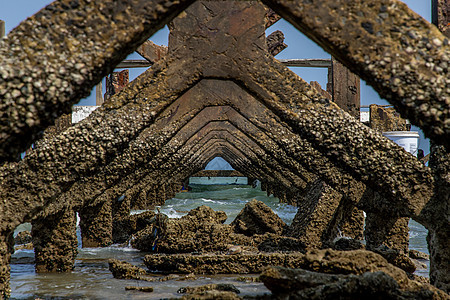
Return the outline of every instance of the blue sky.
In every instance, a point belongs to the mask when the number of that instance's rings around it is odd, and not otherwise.
[[[282,20],[267,30],[267,34],[280,29],[285,35],[285,43],[289,46],[276,57],[280,59],[297,58],[330,58],[330,55],[324,51],[286,21]],[[23,20],[32,15],[53,1],[49,0],[0,0],[0,19],[6,21],[6,31],[7,33],[16,26]],[[313,81],[318,81],[325,89],[327,80],[327,70],[319,68],[290,68],[301,77],[308,82]],[[361,81],[361,105],[378,104],[390,104],[380,97],[371,87],[366,85],[364,81]],[[405,0],[404,2],[413,10],[429,21],[431,20],[431,0]],[[167,44],[168,31],[166,27],[150,38],[157,44]],[[89,97],[80,101],[79,105],[95,105],[95,90]],[[421,138],[419,143],[419,147],[425,150],[425,154],[429,152],[429,142],[423,138],[423,133],[420,132]],[[135,78],[146,69],[143,68],[130,70],[130,80]],[[139,59],[142,57],[135,53],[130,55],[130,58]],[[413,126],[414,131],[419,129]]]

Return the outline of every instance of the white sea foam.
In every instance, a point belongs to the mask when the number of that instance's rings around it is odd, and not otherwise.
[[[201,198],[202,201],[207,202],[213,203],[217,203],[217,201],[210,199]]]

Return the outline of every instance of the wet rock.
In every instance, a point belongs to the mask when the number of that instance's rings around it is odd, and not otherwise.
[[[137,233],[131,241],[131,245],[135,248],[140,250],[161,253],[184,253],[208,251],[226,251],[229,247],[232,230],[230,226],[222,224],[226,219],[226,214],[223,212],[216,212],[207,206],[202,206],[190,211],[186,216],[179,219],[170,219],[166,216],[162,214],[158,214],[151,220],[152,224],[145,229]]]
[[[429,260],[430,258],[430,256],[428,254],[421,252],[420,251],[411,249],[408,253],[410,258],[415,259]]]
[[[237,281],[249,283],[254,282],[261,282],[260,278],[258,277],[245,276],[241,276],[236,279]]]
[[[138,267],[126,262],[115,259],[111,259],[108,261],[109,269],[112,273],[113,277],[117,279],[130,279],[141,280],[152,281],[151,278],[145,277],[146,274],[147,276],[147,271],[142,268]]]
[[[383,272],[366,272],[361,275],[345,274],[327,274],[298,269],[289,269],[278,267],[269,267],[260,276],[266,287],[272,291],[274,299],[362,299],[370,295],[376,295],[375,299],[450,299],[446,294],[430,285],[423,285],[418,283],[414,286],[410,286],[403,288],[394,278]]]
[[[144,292],[152,292],[154,291],[153,287],[148,287],[132,286],[127,286],[126,285],[125,290],[130,290]]]
[[[435,288],[425,284],[423,280],[417,281],[403,270],[389,263],[385,258],[373,252],[364,250],[340,251],[326,249],[309,251],[305,254],[299,253],[246,253],[234,255],[213,254],[213,253],[201,255],[181,254],[170,255],[158,254],[145,256],[144,262],[149,270],[170,273],[221,274],[248,274],[261,272],[268,266],[276,266],[307,270],[313,272],[328,274],[326,282],[320,281],[316,285],[331,285],[330,289],[338,289],[339,285],[344,289],[348,289],[352,286],[363,291],[369,292],[366,288],[370,288],[369,282],[374,281],[378,290],[384,283],[388,287],[410,291],[431,290],[434,294]],[[368,273],[382,272],[388,276],[380,275],[371,275],[367,278],[345,277],[343,281],[335,281],[331,275],[362,275]],[[307,279],[304,284],[314,285],[314,281]]]
[[[239,297],[235,294],[235,293],[227,291],[223,291],[211,290],[212,291],[207,291],[194,294],[185,295],[180,299],[187,300],[234,300],[243,299]]]
[[[416,264],[406,255],[397,250],[386,248],[388,247],[386,247],[381,246],[373,250],[374,252],[379,254],[384,257],[387,261],[397,267],[398,267],[406,272],[411,273],[413,273],[416,269]]]
[[[306,248],[305,244],[301,240],[291,237],[282,236],[274,234],[266,233],[262,238],[262,242],[258,246],[258,250],[264,252],[288,251],[292,251],[305,252]]]
[[[208,284],[206,285],[194,287],[183,287],[178,290],[177,293],[184,294],[195,294],[202,293],[202,292],[214,290],[219,291],[225,291],[232,292],[238,294],[241,292],[232,284]]]
[[[139,231],[144,229],[151,224],[152,219],[156,214],[152,211],[148,211],[138,214],[131,215],[113,220],[113,243],[123,243],[127,241],[131,236]]]
[[[386,214],[368,212],[367,214],[365,231],[364,233],[368,250],[379,248],[381,246],[387,247],[391,249],[399,251],[406,254],[408,252],[409,240],[409,228],[408,226],[409,218],[400,218]]]
[[[425,269],[427,269],[428,268],[426,264],[421,261],[414,259],[412,259],[410,258],[413,263],[415,264],[416,270]]]
[[[22,244],[15,246],[14,250],[16,251],[19,250],[33,250],[34,248],[34,247],[33,243],[29,243],[25,244]]]
[[[29,231],[22,231],[18,233],[14,239],[14,241],[15,245],[19,245],[31,243],[32,241],[31,232]]]
[[[411,280],[412,280],[425,284],[430,284],[430,278],[424,277],[419,275],[408,273],[407,274],[408,278]]]
[[[340,238],[335,241],[332,247],[335,250],[345,251],[354,250],[365,249],[365,245],[363,244],[359,241],[354,239],[348,238]]]
[[[231,224],[233,227],[235,232],[251,236],[255,234],[263,234],[267,232],[277,234],[282,234],[286,226],[279,216],[274,213],[267,205],[260,201],[253,199],[245,205],[243,209],[237,216]]]
[[[261,272],[267,265],[274,265],[294,267],[299,267],[304,256],[299,253],[295,254],[275,253],[246,253],[233,255],[217,254],[210,253],[201,255],[183,254],[175,254],[171,255],[159,254],[145,256],[144,262],[149,270],[154,271],[159,271],[167,273],[180,273],[211,274],[252,274]]]
[[[394,278],[402,284],[406,284],[408,280],[406,273],[402,270],[390,264],[380,255],[373,252],[364,250],[343,251],[339,251],[328,249],[323,250],[313,250],[306,253],[303,259],[301,268],[311,271],[332,274],[353,274],[360,275],[366,272],[373,272],[382,271]]]

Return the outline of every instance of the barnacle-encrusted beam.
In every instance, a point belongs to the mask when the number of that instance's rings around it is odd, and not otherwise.
[[[390,102],[403,116],[422,129],[427,137],[438,143],[450,148],[450,78],[449,74],[450,52],[449,40],[434,26],[412,11],[403,2],[396,0],[357,0],[353,1],[341,0],[312,1],[292,0],[262,0],[265,4],[272,8],[284,18],[330,53],[374,88],[379,94]]]
[[[88,95],[94,86],[130,53],[195,0],[149,0],[116,1],[108,0],[57,0],[23,22],[8,34],[6,38],[0,41],[0,130],[0,162],[16,160],[20,153],[26,150],[45,128],[52,124],[59,115],[70,112],[72,105]]]

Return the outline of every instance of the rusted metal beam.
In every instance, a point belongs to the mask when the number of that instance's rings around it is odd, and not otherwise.
[[[112,96],[117,93],[121,91],[129,82],[129,73],[128,69],[117,72],[113,72],[113,73],[106,77],[106,91],[104,99],[107,100]]]

